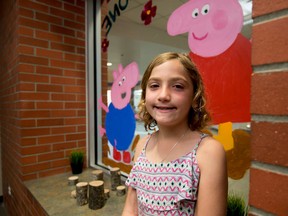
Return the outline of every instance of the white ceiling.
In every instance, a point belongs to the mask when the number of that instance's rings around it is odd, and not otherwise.
[[[115,21],[112,26],[107,38],[109,40],[108,55],[108,61],[114,63],[108,72],[109,73],[121,63],[124,66],[135,60],[139,65],[141,72],[144,70],[153,57],[161,52],[172,50],[181,52],[185,51],[189,51],[187,37],[185,34],[172,37],[168,35],[166,29],[167,21],[170,15],[174,10],[187,1],[188,0],[153,0],[153,5],[157,5],[157,10],[156,15],[152,20],[151,24],[145,26],[141,18],[141,13],[148,0],[127,0],[128,4],[127,8],[123,11],[120,11],[120,16],[117,16]],[[248,38],[250,38],[251,32],[251,26],[252,22],[251,18],[252,2],[251,0],[239,0],[243,10],[244,22],[242,30],[242,34]],[[114,11],[114,5],[119,2],[124,2],[126,1],[110,0],[109,5],[109,11]]]

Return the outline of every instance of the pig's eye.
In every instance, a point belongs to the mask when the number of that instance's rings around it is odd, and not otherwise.
[[[207,4],[203,6],[201,11],[202,15],[205,15],[209,13],[210,8],[211,7]]]
[[[123,82],[127,79],[126,78],[124,75],[122,78],[122,82]]]
[[[199,9],[197,8],[193,10],[192,15],[193,18],[197,18],[199,15]]]

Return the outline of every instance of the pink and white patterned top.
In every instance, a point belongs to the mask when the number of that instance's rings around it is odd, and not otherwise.
[[[174,215],[193,216],[196,207],[197,195],[200,173],[196,157],[196,153],[201,140],[207,136],[207,134],[201,134],[200,139],[192,150],[191,152],[173,161],[165,163],[151,163],[146,157],[145,153],[146,147],[151,137],[151,134],[148,138],[144,148],[135,163],[126,181],[126,185],[135,188],[136,190],[138,202],[138,215],[160,215],[170,216]]]

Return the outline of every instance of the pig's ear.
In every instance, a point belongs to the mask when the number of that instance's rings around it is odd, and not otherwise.
[[[192,17],[191,16],[191,10],[189,6],[190,2],[187,2],[175,10],[170,16],[167,23],[167,31],[169,35],[174,36],[180,34],[182,34],[188,32],[191,24],[190,22]]]

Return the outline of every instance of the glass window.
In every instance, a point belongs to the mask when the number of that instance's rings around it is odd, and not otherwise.
[[[212,2],[197,8],[183,18],[182,23],[171,23],[176,33],[168,33],[167,24],[170,17],[181,6],[189,2],[185,0],[132,0],[104,0],[100,1],[88,1],[88,55],[89,119],[89,135],[90,164],[105,167],[119,167],[124,175],[130,172],[135,147],[138,140],[151,131],[145,131],[143,124],[135,116],[141,95],[140,83],[142,75],[150,61],[158,54],[169,51],[192,53],[191,57],[197,62],[199,57],[208,63],[214,56],[202,56],[201,51],[194,53],[194,47],[189,44],[189,29],[180,28],[187,20],[192,19],[196,26],[210,23],[213,28],[220,32],[224,27],[227,14],[213,14],[215,19],[209,18],[209,12],[213,13]],[[209,128],[209,132],[220,141],[224,143],[226,152],[231,164],[230,169],[230,176],[229,187],[236,188],[242,184],[238,181],[244,179],[246,187],[249,181],[249,158],[240,158],[231,157],[235,152],[236,144],[244,148],[238,151],[249,151],[250,137],[250,122],[236,116],[226,124],[216,124]],[[245,44],[250,42],[252,21],[251,17],[252,1],[246,0],[239,0],[243,15],[241,34]],[[249,100],[250,94],[245,93],[245,90],[239,87],[234,94],[241,94],[238,89],[246,94],[245,98]],[[130,88],[122,92],[121,87],[126,82],[130,82]],[[224,99],[216,98],[218,103],[227,103],[227,108],[230,104]],[[118,101],[128,95],[129,101],[126,97],[124,105]],[[225,139],[229,139],[233,143],[228,147]],[[209,21],[201,23],[201,18],[205,19],[205,15]],[[218,133],[222,130],[227,132],[228,136]],[[234,46],[234,42],[227,47],[227,51]],[[136,62],[138,68],[137,70],[132,62]],[[242,49],[237,48],[237,52],[242,53]],[[248,186],[244,195],[248,196]],[[134,75],[139,73],[136,82]],[[235,42],[241,37],[236,35]],[[248,59],[251,54],[243,56]],[[219,76],[215,77],[217,82],[219,81]],[[232,139],[237,137],[237,143]],[[199,14],[199,21],[195,20]],[[231,79],[227,77],[229,84]],[[221,39],[219,43],[226,40]]]

